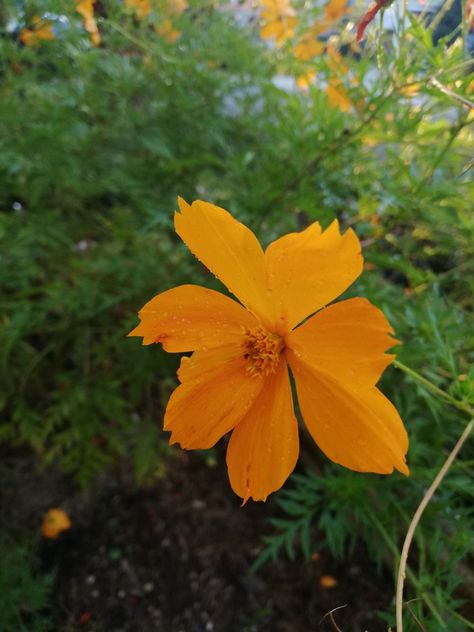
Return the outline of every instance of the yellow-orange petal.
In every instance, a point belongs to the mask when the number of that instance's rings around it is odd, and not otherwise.
[[[242,303],[264,323],[268,323],[270,312],[268,300],[265,291],[265,268],[263,251],[257,239],[251,230],[236,220],[225,210],[206,202],[195,201],[191,206],[179,197],[180,212],[175,213],[175,230],[192,252]]]
[[[307,91],[310,85],[314,84],[317,75],[315,71],[310,71],[302,75],[298,76],[296,79],[296,84],[299,89],[303,91]]]
[[[289,361],[295,380],[298,400],[304,421],[313,438],[321,450],[333,461],[355,471],[388,474],[395,468],[407,476],[409,472],[405,460],[408,443],[407,433],[397,411],[391,402],[375,387],[354,391],[349,383],[343,384],[310,367],[299,359],[292,350],[287,350],[286,355]]]
[[[329,0],[328,4],[326,5],[324,14],[326,22],[332,23],[337,21],[342,18],[342,16],[351,11],[351,8],[347,6],[347,0]]]
[[[206,449],[211,447],[225,434],[234,428],[246,414],[258,395],[264,382],[263,377],[253,376],[247,371],[247,363],[243,356],[242,348],[238,345],[199,353],[187,360],[191,365],[184,365],[180,371],[181,383],[172,394],[168,403],[164,420],[164,429],[172,432],[170,443],[179,443],[184,449]]]
[[[349,98],[347,94],[346,90],[342,82],[337,79],[331,79],[328,84],[326,91],[327,96],[331,106],[339,109],[343,112],[348,112],[352,110],[354,106],[352,102]]]
[[[159,294],[149,301],[139,312],[141,323],[127,335],[132,336],[142,336],[144,345],[160,342],[165,350],[171,352],[180,352],[211,348],[233,343],[238,344],[245,327],[254,327],[257,322],[251,313],[235,301],[218,292],[195,285],[182,285]]]
[[[227,452],[227,464],[230,481],[233,491],[246,501],[250,498],[264,501],[269,494],[279,489],[284,483],[296,465],[299,448],[297,423],[294,412],[291,389],[286,361],[282,357],[275,373],[268,376],[262,389],[254,404],[232,433]]]
[[[151,5],[150,0],[125,0],[125,6],[130,9],[134,10],[139,19],[143,19],[150,14],[152,9]]]
[[[318,223],[313,224],[301,232],[288,234],[270,244],[265,253],[267,287],[278,318],[277,333],[285,334],[307,317],[339,296],[361,274],[363,263],[360,242],[353,230],[349,229],[341,236],[338,221],[336,220],[322,233]]]
[[[294,51],[295,58],[305,61],[307,61],[323,53],[325,46],[322,42],[315,38],[312,32],[310,31],[299,40],[295,46]]]
[[[334,377],[339,381],[350,384],[352,389],[366,388],[375,385],[383,372],[393,359],[394,355],[386,355],[384,352],[399,342],[390,335],[394,333],[382,311],[363,298],[352,298],[329,306],[318,312],[286,337],[286,344],[307,364]]]
[[[177,377],[181,383],[202,379],[204,375],[215,370],[218,367],[245,355],[245,350],[243,346],[234,342],[233,344],[229,344],[206,350],[200,350],[196,351],[190,356],[181,357],[180,366],[177,372]]]

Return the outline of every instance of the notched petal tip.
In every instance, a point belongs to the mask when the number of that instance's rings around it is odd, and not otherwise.
[[[130,332],[125,337],[142,337],[142,342],[140,343],[144,346],[148,346],[155,343],[164,343],[165,336],[161,336],[155,337],[147,331],[146,327],[143,321],[142,321]]]
[[[128,333],[127,332],[126,337],[130,337],[139,336],[143,335],[140,332],[141,323],[140,323]]]
[[[337,218],[335,218],[329,225],[326,229],[326,231],[336,231],[340,236],[340,226],[339,219]]]
[[[402,463],[397,465],[395,469],[405,476],[408,477],[410,476],[410,470],[408,467],[408,466],[404,460]]]
[[[178,444],[182,449],[185,449],[181,444],[178,439],[177,439],[171,434],[169,438],[168,445],[170,446]],[[168,431],[165,424],[163,428],[165,432],[166,431],[171,432],[169,429]]]
[[[242,500],[242,502],[240,506],[240,508],[242,508],[246,505],[248,501],[251,497],[250,494],[247,494]]]
[[[180,196],[177,196],[179,210],[181,213],[190,208],[191,205],[186,202],[186,200]],[[175,214],[179,212],[177,211],[175,211]]]
[[[240,508],[242,508],[246,505],[249,500],[251,500],[254,502],[261,502],[265,503],[267,501],[268,495],[267,495],[263,497],[254,497],[250,491],[251,490],[247,490],[246,494],[243,498],[241,503]]]

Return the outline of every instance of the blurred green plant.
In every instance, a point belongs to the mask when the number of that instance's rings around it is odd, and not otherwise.
[[[375,565],[394,564],[404,532],[418,503],[467,420],[463,412],[449,405],[449,397],[468,407],[474,406],[472,317],[474,233],[472,167],[472,61],[464,53],[465,26],[457,30],[454,44],[434,46],[430,32],[413,15],[389,36],[372,26],[362,51],[351,46],[351,24],[346,21],[333,33],[329,44],[346,55],[295,55],[295,46],[324,13],[310,3],[294,2],[299,19],[293,36],[275,49],[260,40],[258,20],[239,26],[236,15],[214,3],[196,2],[172,20],[179,37],[173,42],[155,30],[156,11],[142,19],[117,0],[95,4],[101,46],[94,47],[78,13],[58,0],[35,0],[23,10],[2,6],[0,48],[0,285],[1,289],[0,374],[2,379],[0,441],[12,445],[28,445],[47,461],[57,460],[85,486],[107,465],[130,460],[140,482],[159,471],[167,447],[159,425],[161,411],[175,380],[176,360],[158,351],[146,353],[125,335],[133,326],[137,309],[153,294],[186,281],[215,285],[215,280],[199,272],[172,232],[172,213],[178,193],[189,200],[199,197],[224,206],[256,230],[264,243],[317,219],[325,226],[336,216],[344,226],[353,225],[364,245],[367,270],[351,292],[367,297],[386,312],[402,344],[398,359],[448,394],[444,401],[422,383],[392,367],[383,378],[383,390],[393,399],[407,424],[411,439],[409,479],[357,475],[316,459],[317,474],[299,472],[275,501],[277,514],[257,565],[286,551],[290,556],[324,546],[339,558],[361,545]],[[409,595],[421,599],[410,606],[428,630],[459,632],[472,628],[459,609],[463,591],[460,567],[472,535],[469,483],[472,472],[472,448],[465,447],[428,509],[416,534],[416,550],[409,577]],[[19,38],[37,14],[52,23],[54,37],[26,47]],[[305,90],[298,89],[296,78],[312,73]],[[342,96],[331,102],[327,88],[332,83]]]
[[[50,632],[53,628],[53,621],[49,613],[51,605],[51,595],[53,588],[53,576],[39,573],[35,570],[35,546],[30,542],[24,541],[14,546],[3,537],[0,541],[0,593],[1,597],[0,620],[0,629],[6,632]]]

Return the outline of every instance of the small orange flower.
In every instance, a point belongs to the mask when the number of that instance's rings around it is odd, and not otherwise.
[[[296,14],[289,0],[261,0],[260,4],[262,5],[261,16],[263,24],[260,31],[261,38],[267,39],[274,38],[277,45],[281,44],[288,39],[293,36],[297,22]]]
[[[389,474],[394,468],[408,475],[405,455],[408,445],[407,433],[395,408],[376,387],[381,374],[394,357],[383,353],[397,342],[384,314],[363,297],[345,300],[326,307],[360,276],[363,264],[360,241],[351,229],[341,235],[337,219],[324,232],[317,221],[301,232],[288,234],[273,242],[263,251],[254,234],[223,209],[199,200],[190,205],[179,198],[180,212],[175,212],[175,229],[194,255],[229,288],[240,303],[213,290],[185,284],[156,295],[139,313],[141,322],[129,335],[142,337],[145,345],[160,342],[167,352],[194,352],[182,358],[178,376],[180,384],[172,394],[164,416],[164,428],[171,433],[170,444],[178,443],[185,449],[210,449],[225,434],[232,431],[227,451],[227,465],[232,489],[244,499],[265,500],[270,493],[280,488],[294,469],[299,452],[298,427],[294,411],[289,368],[294,376],[299,405],[307,428],[322,451],[335,462],[356,471]]]
[[[330,589],[336,587],[338,584],[337,580],[333,577],[329,575],[324,575],[320,577],[319,583],[322,588]]]
[[[170,17],[166,17],[161,24],[156,25],[155,29],[158,34],[170,43],[174,43],[181,35],[181,31],[175,28],[173,21]],[[188,3],[184,0],[168,0],[166,4],[166,13],[174,18],[182,14],[188,7]]]
[[[327,25],[328,27],[332,24],[339,21],[346,14],[352,10],[348,5],[347,0],[329,0],[329,1],[325,8],[324,16],[323,20]]]
[[[170,43],[174,43],[181,35],[181,31],[175,29],[171,20],[169,19],[165,19],[162,24],[155,27],[156,32],[167,41]]]
[[[339,109],[343,112],[350,112],[353,108],[353,103],[349,98],[345,89],[341,81],[337,78],[331,78],[326,89],[326,93],[331,106]]]
[[[303,91],[307,91],[310,85],[314,84],[316,79],[317,75],[315,71],[309,71],[304,74],[300,75],[296,78],[296,84],[299,89]]]
[[[169,13],[175,15],[179,15],[183,13],[188,7],[188,2],[185,0],[168,0],[166,6]]]
[[[79,0],[76,4],[76,10],[82,17],[85,30],[90,34],[93,45],[98,46],[101,40],[100,35],[96,21],[94,17],[94,5],[96,0]]]
[[[329,102],[332,107],[338,108],[343,112],[349,112],[354,108],[354,104],[349,97],[346,89],[340,77],[349,73],[349,68],[344,61],[342,56],[333,44],[329,44],[327,48],[328,63],[328,67],[331,73],[326,90]]]
[[[295,46],[294,54],[297,59],[304,61],[310,60],[319,55],[323,52],[325,47],[323,43],[317,39],[312,31],[307,31],[300,39]]]
[[[139,19],[144,19],[149,15],[151,11],[151,7],[150,0],[125,0],[125,7],[134,11]]]
[[[38,16],[34,16],[32,20],[32,29],[25,28],[21,31],[20,38],[24,45],[28,47],[35,47],[43,40],[53,40],[55,37],[52,24],[44,21]]]
[[[61,509],[55,508],[49,510],[44,517],[41,530],[43,537],[50,539],[56,539],[62,531],[70,529],[71,523],[68,515]]]
[[[329,29],[332,25],[340,20],[342,16],[350,10],[347,6],[347,0],[330,0],[326,6],[322,20],[314,23],[300,38],[295,47],[294,53],[296,58],[305,61],[309,60],[321,54],[324,50],[325,46],[317,37]]]

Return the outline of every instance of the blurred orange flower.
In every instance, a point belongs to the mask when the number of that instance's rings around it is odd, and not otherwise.
[[[331,75],[328,80],[328,84],[326,91],[330,105],[338,108],[343,112],[348,112],[353,109],[354,105],[349,97],[340,75],[347,75],[350,69],[344,61],[342,56],[333,44],[329,44],[327,48],[328,65]]]
[[[181,31],[175,28],[172,20],[168,17],[163,20],[161,24],[158,24],[155,28],[156,32],[170,43],[174,43],[181,35]],[[166,7],[167,11],[170,16],[178,16],[184,12],[188,7],[188,3],[184,0],[167,0]]]
[[[167,8],[169,12],[175,15],[179,15],[185,11],[188,7],[188,2],[185,0],[167,0]]]
[[[323,44],[317,40],[317,37],[326,31],[337,22],[346,14],[351,10],[347,5],[347,0],[329,0],[325,8],[323,16],[321,20],[314,23],[300,39],[295,48],[295,56],[300,59],[309,59],[320,54],[324,48]],[[306,48],[305,44],[310,44],[310,51],[312,46],[316,47],[314,53],[306,52]]]
[[[304,61],[310,60],[319,55],[323,52],[325,47],[323,43],[317,39],[313,31],[311,29],[301,37],[295,46],[294,50],[294,54],[297,59]]]
[[[326,90],[327,97],[331,106],[339,109],[343,112],[350,112],[353,108],[353,104],[348,95],[342,82],[337,78],[330,78]]]
[[[338,584],[337,580],[333,577],[329,575],[324,575],[320,577],[319,583],[322,588],[326,588],[328,589],[336,587]]]
[[[293,36],[297,22],[296,14],[289,0],[260,0],[261,10],[261,16],[263,24],[260,30],[261,37],[265,39],[274,38],[277,45],[281,44],[288,39]]]
[[[32,29],[25,28],[21,31],[20,38],[24,45],[28,47],[34,47],[38,45],[41,40],[53,40],[55,37],[52,24],[44,21],[38,16],[34,16],[32,20]]]
[[[178,376],[180,384],[170,397],[164,417],[164,428],[171,433],[170,444],[178,443],[185,449],[210,449],[225,434],[232,431],[227,451],[227,465],[232,489],[244,499],[264,500],[283,485],[296,464],[299,450],[298,427],[294,411],[289,368],[294,376],[299,405],[308,430],[322,451],[335,462],[356,471],[389,474],[394,468],[408,475],[405,455],[408,445],[407,433],[395,408],[375,386],[381,374],[394,356],[383,353],[397,342],[383,313],[364,298],[351,298],[326,307],[360,276],[363,264],[360,241],[351,228],[341,235],[337,219],[324,232],[317,221],[301,232],[285,235],[263,250],[254,234],[223,209],[199,200],[190,205],[179,198],[179,212],[175,213],[175,230],[198,259],[223,282],[241,303],[211,289],[185,284],[156,295],[139,311],[141,322],[129,335],[142,337],[145,345],[159,342],[169,352],[193,352],[191,356],[182,358]]]
[[[299,89],[303,91],[307,91],[310,85],[314,84],[317,76],[317,73],[314,71],[309,71],[304,74],[297,77],[296,80],[296,84]]]
[[[171,20],[166,18],[161,25],[157,25],[155,29],[158,34],[169,42],[174,43],[178,39],[182,32],[176,29],[175,29]]]
[[[45,514],[41,529],[42,536],[49,539],[56,539],[62,531],[70,529],[71,523],[68,514],[61,509],[55,508],[51,509]]]
[[[125,0],[125,4],[126,8],[134,10],[139,19],[143,19],[151,13],[152,8],[152,4],[150,0]],[[178,15],[184,12],[188,8],[188,4],[186,0],[166,0],[164,7],[164,12],[173,15]]]
[[[126,8],[134,10],[136,14],[139,19],[144,19],[151,11],[151,7],[150,0],[125,0],[125,4]]]
[[[81,0],[76,3],[76,10],[82,17],[85,30],[90,34],[93,45],[98,46],[101,40],[100,35],[96,21],[94,17],[94,5],[96,0]]]
[[[334,23],[339,21],[346,14],[352,10],[348,5],[348,0],[329,0],[329,1],[325,8],[324,16],[323,21],[329,26]]]

